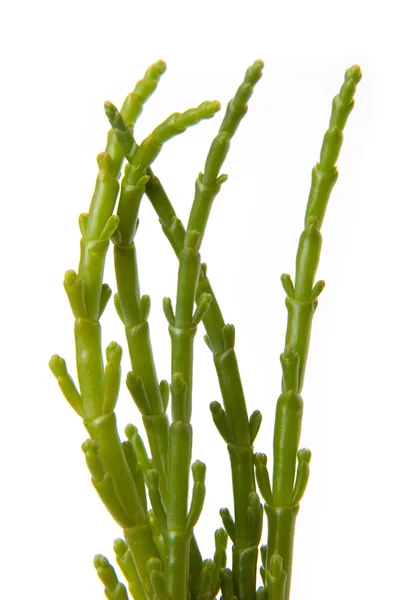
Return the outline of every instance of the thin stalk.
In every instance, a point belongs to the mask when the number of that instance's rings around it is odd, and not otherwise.
[[[129,161],[121,187],[121,194],[117,213],[119,217],[119,226],[113,238],[114,244],[114,257],[118,291],[116,302],[117,309],[125,327],[132,368],[127,381],[128,387],[142,415],[155,467],[159,475],[159,487],[162,501],[167,504],[167,487],[166,482],[168,451],[168,417],[166,413],[168,402],[168,389],[165,382],[158,383],[151,345],[148,321],[150,302],[148,296],[140,297],[138,270],[134,240],[138,221],[138,214],[147,179],[146,171],[159,153],[164,143],[201,120],[212,117],[219,108],[219,102],[205,102],[198,107],[181,114],[175,113],[155,129],[138,147],[135,143],[132,132],[117,109],[110,102],[105,105],[106,112]],[[197,585],[202,563],[201,555],[195,537],[188,537],[191,546],[190,557],[191,591]],[[181,356],[185,356],[182,339],[179,344]],[[190,334],[185,347],[191,347]],[[191,387],[191,375],[188,380]]]
[[[189,476],[192,446],[191,407],[193,355],[193,342],[198,323],[194,309],[195,296],[200,268],[200,256],[198,250],[200,243],[200,232],[190,231],[186,243],[180,254],[178,278],[176,308],[174,316],[169,300],[164,303],[169,324],[172,351],[171,366],[171,388],[172,422],[169,429],[167,490],[166,512],[167,522],[167,530],[165,535],[166,561],[166,578],[168,591],[174,600],[186,600],[188,596],[189,580],[190,542],[192,538],[194,525],[199,516],[204,499],[204,482],[205,470],[200,466],[201,477],[197,480],[201,487],[196,487],[195,467],[193,467],[195,480],[191,509],[188,514]],[[203,312],[208,308],[210,298],[203,298]]]
[[[346,71],[345,80],[338,95],[334,99],[329,127],[323,141],[320,158],[312,173],[312,181],[305,219],[305,228],[300,238],[296,261],[296,273],[294,285],[289,275],[282,275],[282,283],[287,295],[286,304],[288,311],[288,319],[285,351],[281,356],[282,372],[282,393],[277,402],[274,435],[273,483],[271,488],[264,455],[256,456],[256,471],[259,487],[266,502],[265,507],[268,523],[267,581],[270,587],[269,596],[273,600],[289,600],[296,518],[299,510],[299,503],[307,485],[311,455],[309,450],[298,450],[302,424],[303,402],[300,394],[303,386],[313,317],[324,282],[315,280],[322,245],[321,228],[330,194],[338,176],[336,165],[343,138],[343,129],[354,104],[354,97],[357,83],[362,79],[359,66],[354,66]]]
[[[226,154],[228,141],[227,135],[221,134],[215,144],[206,164],[204,174],[199,175],[187,229],[180,252],[175,313],[169,298],[164,298],[164,311],[168,321],[171,340],[171,389],[172,421],[169,432],[167,495],[166,513],[167,521],[167,531],[165,536],[166,556],[166,577],[168,592],[174,600],[187,600],[189,584],[190,541],[204,501],[205,466],[198,461],[192,466],[194,482],[191,507],[188,512],[189,473],[192,447],[192,428],[190,423],[192,408],[193,343],[198,324],[203,318],[209,308],[212,297],[207,294],[203,294],[194,310],[195,301],[201,266],[199,251],[209,216],[212,200],[218,191],[223,179],[216,179],[219,170],[219,166]],[[210,171],[216,175],[213,181],[209,176]]]
[[[209,309],[203,317],[203,322],[207,333],[206,340],[212,352],[224,403],[225,411],[216,402],[211,406],[214,420],[220,432],[227,444],[231,463],[235,516],[233,539],[233,569],[235,593],[240,600],[250,600],[255,597],[258,531],[261,535],[262,511],[256,510],[257,515],[256,524],[249,519],[250,497],[255,491],[252,445],[257,432],[254,427],[251,431],[238,365],[234,349],[234,329],[232,325],[226,325],[216,298],[206,274],[206,265],[201,265],[196,295],[198,306],[205,294],[210,295],[212,299]],[[262,62],[257,60],[247,71],[243,82],[229,104],[218,134],[214,140],[207,158],[204,173],[200,175],[196,183],[195,199],[190,215],[187,231],[194,229],[198,230],[205,226],[212,203],[226,177],[218,174],[229,150],[230,140],[247,110],[247,103],[253,91],[254,86],[261,76]],[[146,184],[146,193],[158,215],[164,232],[178,257],[184,246],[186,232],[158,178],[148,169],[149,180]],[[251,418],[257,422],[258,412]]]
[[[81,253],[78,272],[67,271],[64,284],[75,319],[76,359],[80,392],[76,387],[66,368],[65,361],[56,355],[51,359],[50,366],[67,400],[83,420],[92,439],[83,446],[93,483],[110,513],[127,532],[134,532],[136,537],[142,536],[149,541],[144,549],[130,547],[142,587],[150,599],[152,592],[146,567],[147,560],[158,555],[147,519],[143,490],[139,480],[134,477],[119,437],[114,410],[119,391],[121,373],[120,368],[122,349],[113,342],[107,349],[107,363],[104,369],[101,345],[101,330],[99,320],[111,295],[110,289],[103,281],[104,265],[110,239],[118,229],[119,219],[113,212],[119,191],[118,177],[124,155],[115,133],[110,131],[106,151],[98,156],[99,171],[95,189],[88,213],[80,216],[81,240]],[[166,65],[160,62],[150,68],[140,85],[144,95],[150,95]],[[133,119],[141,106],[136,89],[125,101],[122,111],[126,118]]]

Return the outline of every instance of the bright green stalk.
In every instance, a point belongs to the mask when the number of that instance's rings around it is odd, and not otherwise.
[[[134,141],[133,134],[121,115],[111,103],[106,103],[105,110],[127,157],[131,162],[127,165],[125,176],[122,182],[118,213],[120,224],[113,239],[114,243],[114,257],[118,291],[116,302],[118,312],[125,326],[132,370],[128,377],[128,386],[141,413],[146,430],[155,467],[159,474],[159,485],[162,499],[166,503],[166,481],[168,438],[168,418],[166,412],[168,401],[168,390],[164,382],[158,383],[151,345],[148,321],[150,302],[148,296],[140,297],[140,293],[135,245],[133,240],[137,226],[140,202],[145,190],[146,170],[159,153],[164,143],[202,120],[212,117],[219,108],[219,102],[205,102],[197,108],[189,110],[181,114],[176,113],[167,119],[160,125],[137,147]],[[202,559],[194,536],[191,541],[191,588],[196,584],[201,569]]]
[[[210,295],[212,299],[209,309],[203,317],[203,322],[207,333],[206,340],[213,354],[224,404],[225,412],[218,403],[213,403],[211,407],[215,423],[228,446],[231,463],[235,513],[234,535],[232,532],[233,550],[233,569],[235,592],[240,600],[251,600],[255,593],[258,535],[261,530],[262,511],[258,510],[258,524],[250,524],[248,513],[250,494],[255,492],[252,445],[262,418],[258,410],[249,420],[234,347],[234,326],[225,324],[222,314],[206,274],[206,265],[201,266],[195,301],[199,303],[205,294]],[[253,91],[254,86],[261,76],[262,62],[257,60],[247,71],[243,82],[230,102],[218,134],[214,140],[207,158],[204,173],[200,175],[196,183],[194,204],[191,211],[187,230],[202,230],[206,224],[212,203],[226,177],[219,172],[228,152],[230,140],[247,110],[247,103]],[[186,233],[173,208],[159,180],[149,168],[147,172],[150,178],[146,185],[146,192],[160,219],[163,229],[175,252],[179,256],[184,245]]]
[[[307,484],[311,454],[308,450],[298,450],[302,423],[303,401],[300,395],[303,385],[311,332],[312,319],[317,306],[318,298],[325,284],[321,280],[314,284],[322,243],[320,231],[331,191],[338,176],[336,165],[343,137],[342,131],[354,104],[355,85],[362,79],[359,66],[354,66],[346,71],[345,80],[338,95],[334,98],[329,128],[324,136],[319,163],[313,168],[311,188],[305,218],[305,228],[300,238],[296,261],[296,276],[294,285],[289,275],[282,275],[282,282],[287,295],[288,320],[285,351],[281,356],[282,372],[282,393],[277,402],[274,436],[274,452],[273,483],[271,488],[264,455],[256,456],[256,473],[260,490],[266,502],[265,508],[268,520],[267,582],[269,590],[269,600],[289,600],[295,527],[299,504]],[[297,455],[297,476],[295,481]]]
[[[80,394],[66,371],[65,362],[55,355],[50,362],[50,366],[70,404],[82,418],[93,442],[84,447],[87,462],[92,475],[93,483],[110,513],[123,528],[128,540],[142,538],[146,543],[144,547],[130,546],[136,568],[147,597],[151,598],[152,590],[146,567],[147,560],[158,555],[147,520],[144,491],[139,480],[135,478],[118,434],[114,409],[119,392],[121,349],[114,342],[107,348],[107,364],[104,370],[99,319],[111,294],[109,287],[102,283],[105,260],[110,238],[116,233],[120,218],[112,214],[116,201],[119,187],[117,179],[124,155],[115,134],[111,132],[108,137],[107,152],[98,156],[99,172],[94,193],[88,214],[80,215],[80,226],[82,235],[80,260],[78,274],[71,270],[66,273],[64,284],[76,321],[75,327],[76,355]],[[165,68],[164,63],[158,63],[148,70],[144,78],[125,101],[123,111],[127,119],[135,118],[144,101],[155,88],[160,74]]]
[[[323,141],[320,157],[320,162],[316,164],[312,172],[312,182],[305,217],[305,228],[300,238],[299,247],[296,260],[296,270],[295,285],[291,284],[290,276],[284,275],[286,279],[284,286],[287,296],[286,302],[288,310],[288,324],[285,344],[291,346],[300,358],[298,391],[300,393],[303,386],[311,329],[311,323],[324,282],[318,281],[314,286],[314,280],[319,261],[322,240],[320,232],[331,191],[338,178],[338,172],[335,165],[339,155],[343,139],[343,129],[354,106],[354,96],[357,84],[361,78],[361,72],[359,66],[353,66],[346,71],[344,83],[338,95],[334,97],[329,127]]]
[[[180,254],[177,291],[176,309],[174,316],[170,301],[164,302],[166,316],[169,321],[169,330],[171,338],[172,357],[171,366],[171,388],[172,422],[169,429],[167,497],[166,507],[167,529],[165,536],[166,556],[166,574],[168,591],[174,600],[186,600],[188,596],[189,577],[190,544],[194,525],[199,515],[205,495],[196,496],[194,487],[192,507],[188,515],[188,491],[192,444],[191,406],[193,352],[193,342],[198,322],[193,314],[197,283],[200,269],[199,240],[201,232],[190,231],[186,243]],[[204,491],[204,476],[200,475],[200,492]],[[203,298],[204,311],[209,303],[209,298]],[[193,467],[196,482],[195,466]]]
[[[112,482],[120,502],[132,521],[140,523],[146,519],[136,487],[131,475],[122,450],[117,430],[114,409],[118,394],[119,382],[119,365],[121,358],[121,350],[117,344],[111,343],[107,350],[107,365],[104,369],[101,347],[101,334],[99,321],[100,313],[103,303],[101,299],[104,289],[108,293],[102,282],[105,257],[108,245],[108,238],[119,222],[109,214],[113,207],[113,195],[117,193],[118,186],[110,171],[110,159],[103,155],[99,161],[100,170],[91,206],[102,221],[97,224],[90,211],[86,219],[81,222],[82,233],[80,266],[78,275],[73,271],[68,271],[65,276],[64,285],[76,318],[75,325],[76,356],[80,393],[72,387],[74,399],[71,403],[78,407],[78,414],[84,418],[84,423],[92,438],[98,445],[99,456],[105,470],[112,478]],[[57,379],[72,381],[67,374],[65,364],[57,357],[53,357],[50,366]]]
[[[166,446],[166,411],[167,397],[162,395],[157,379],[152,353],[147,319],[150,307],[148,296],[140,297],[136,254],[133,239],[137,225],[137,217],[141,199],[145,191],[146,171],[149,165],[156,157],[167,140],[182,132],[188,127],[197,123],[202,119],[211,117],[220,106],[215,102],[205,102],[196,109],[192,109],[181,114],[176,113],[155,129],[152,134],[137,147],[132,159],[132,163],[128,165],[122,185],[118,214],[120,218],[120,224],[115,236],[115,262],[118,290],[117,309],[126,327],[128,343],[134,375],[131,376],[133,388],[139,389],[143,388],[144,393],[134,395],[148,431],[153,458],[164,461],[155,466],[159,472],[162,494],[165,498]],[[112,120],[117,121],[119,113],[112,109]],[[157,435],[156,418],[160,418],[160,435]],[[123,129],[124,141],[130,135]],[[119,119],[119,131],[124,127]],[[130,149],[135,144],[132,136]],[[107,112],[110,116],[110,105]]]
[[[168,418],[166,414],[166,409],[157,376],[150,338],[150,330],[148,321],[150,302],[148,296],[140,296],[135,245],[133,241],[128,245],[114,245],[114,258],[118,291],[117,300],[125,328],[132,368],[132,372],[128,376],[128,387],[141,413],[148,437],[155,466],[160,476],[160,485],[164,498],[166,489],[166,461],[168,438]]]
[[[193,468],[194,483],[191,509],[188,513],[188,492],[192,442],[192,429],[190,423],[192,407],[191,397],[192,393],[193,344],[198,324],[203,318],[209,308],[212,297],[203,293],[194,312],[194,307],[201,265],[199,250],[206,226],[213,197],[217,192],[223,180],[210,180],[207,176],[210,170],[217,173],[226,154],[228,139],[226,135],[222,134],[215,145],[207,163],[204,175],[200,174],[189,220],[188,230],[184,238],[183,246],[179,253],[179,266],[175,314],[168,298],[164,299],[164,311],[169,324],[172,351],[171,368],[171,388],[172,422],[169,431],[167,502],[166,508],[167,528],[165,539],[166,545],[167,581],[168,591],[174,600],[186,600],[188,595],[190,544],[194,525],[200,514],[204,498],[204,485],[205,467],[200,463],[194,463]]]

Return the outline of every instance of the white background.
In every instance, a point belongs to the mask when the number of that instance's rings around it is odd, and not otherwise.
[[[286,315],[279,274],[293,271],[297,242],[301,231],[310,178],[329,119],[331,100],[340,88],[345,68],[358,62],[364,74],[349,121],[339,162],[340,178],[333,193],[323,229],[324,241],[319,276],[327,281],[315,318],[304,394],[305,408],[302,443],[313,451],[310,482],[298,518],[292,591],[293,600],[397,598],[400,592],[398,580],[400,522],[398,484],[399,456],[399,270],[400,80],[397,2],[352,0],[263,2],[86,1],[52,2],[41,0],[9,3],[1,20],[1,255],[1,480],[0,511],[1,597],[84,600],[104,597],[91,562],[98,551],[113,559],[112,542],[120,533],[93,491],[80,447],[86,436],[83,426],[64,400],[46,364],[55,351],[63,356],[74,374],[73,321],[62,284],[64,270],[77,267],[79,255],[78,213],[87,211],[97,171],[95,156],[103,149],[108,125],[101,108],[106,98],[119,105],[151,62],[163,57],[169,67],[136,128],[139,140],[171,112],[194,106],[206,99],[219,99],[225,108],[252,60],[262,57],[266,66],[224,167],[230,178],[215,201],[202,252],[226,320],[237,325],[237,352],[250,412],[258,407],[265,416],[255,448],[271,454],[274,409],[280,382],[279,354],[283,349]],[[207,462],[207,500],[196,532],[205,557],[213,552],[212,532],[219,524],[218,508],[232,505],[227,452],[209,417],[208,404],[220,397],[210,353],[202,341],[201,329],[197,338],[194,399],[195,457]],[[151,325],[159,378],[169,377],[169,339],[161,307],[162,296],[175,294],[176,262],[151,208],[144,201],[137,239],[142,292],[152,295]],[[185,223],[193,195],[193,185],[222,117],[221,113],[167,144],[154,167]],[[124,345],[123,330],[110,304],[102,322],[104,345],[114,338]],[[128,421],[139,423],[138,413],[124,388],[117,409],[121,432]],[[115,289],[110,261],[105,279]]]

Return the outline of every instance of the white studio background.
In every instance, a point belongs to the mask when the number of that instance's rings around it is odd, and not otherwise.
[[[274,409],[280,382],[279,353],[283,350],[286,315],[280,273],[293,273],[298,238],[301,232],[310,179],[328,123],[332,97],[338,92],[347,66],[359,62],[364,74],[348,124],[338,165],[340,176],[333,193],[323,229],[324,241],[319,276],[327,281],[314,322],[304,397],[305,407],[302,443],[313,451],[311,478],[298,518],[292,600],[399,598],[400,518],[398,509],[399,427],[399,364],[398,269],[400,253],[399,212],[400,67],[396,2],[327,1],[163,2],[130,0],[54,2],[41,0],[10,3],[1,21],[1,236],[1,480],[0,511],[1,597],[76,600],[104,597],[92,563],[93,554],[104,553],[114,563],[112,542],[120,533],[93,491],[80,447],[87,435],[77,416],[68,407],[46,365],[53,352],[63,355],[74,374],[73,320],[62,285],[64,270],[77,267],[79,255],[78,213],[87,211],[97,171],[95,157],[104,147],[108,126],[102,107],[106,98],[119,105],[150,63],[163,57],[169,66],[138,124],[136,137],[141,138],[170,113],[194,106],[206,99],[219,99],[224,108],[254,58],[265,60],[264,74],[250,102],[249,111],[234,139],[224,169],[229,175],[211,213],[202,253],[226,320],[236,324],[238,357],[250,412],[259,407],[265,417],[255,447],[271,455]],[[218,509],[232,504],[227,450],[210,420],[208,403],[220,397],[211,357],[199,328],[195,359],[194,457],[207,462],[207,499],[196,533],[205,557],[213,552],[213,530],[220,525]],[[144,202],[137,239],[142,292],[152,297],[151,325],[159,378],[169,378],[169,338],[160,303],[164,295],[175,296],[176,262],[151,207]],[[154,166],[184,223],[187,219],[195,181],[223,113],[168,143]],[[102,321],[104,346],[114,338],[124,345],[124,332],[110,304]],[[124,387],[117,411],[121,432],[126,422],[140,423],[138,414]],[[104,279],[115,289],[110,259]]]

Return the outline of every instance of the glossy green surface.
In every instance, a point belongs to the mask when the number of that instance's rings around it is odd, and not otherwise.
[[[256,524],[248,519],[249,495],[255,492],[252,445],[256,432],[252,433],[234,347],[235,334],[234,325],[226,325],[206,273],[206,267],[203,263],[200,272],[197,286],[196,299],[199,307],[206,295],[212,300],[209,309],[203,317],[203,323],[207,333],[206,342],[212,351],[220,385],[224,408],[217,403],[212,403],[211,410],[214,421],[228,447],[231,464],[235,514],[235,523],[228,532],[234,545],[232,551],[234,585],[238,598],[254,598],[256,584],[257,548],[259,542],[254,535],[254,531],[261,533],[262,519],[262,510],[258,511]],[[262,61],[256,61],[246,72],[244,80],[229,104],[218,134],[212,143],[206,162],[204,172],[200,174],[195,187],[195,198],[189,218],[188,228],[194,226],[201,230],[205,227],[213,201],[227,175],[218,174],[229,150],[230,140],[247,110],[247,103],[253,91],[254,86],[260,78],[263,66]],[[187,233],[178,218],[158,178],[150,171],[150,178],[146,185],[146,193],[157,213],[164,231],[179,258]]]
[[[342,131],[354,104],[353,97],[362,72],[355,65],[346,72],[344,84],[333,102],[331,121],[322,146],[320,159],[312,173],[312,184],[296,260],[295,283],[288,274],[281,277],[287,297],[288,320],[285,351],[281,355],[283,389],[276,408],[272,483],[265,454],[253,454],[253,444],[261,425],[261,413],[257,410],[249,417],[235,349],[235,327],[224,320],[199,253],[214,200],[227,176],[220,173],[233,136],[247,110],[247,104],[262,73],[263,64],[260,60],[251,65],[225,113],[195,185],[194,196],[186,229],[178,218],[164,189],[150,167],[166,142],[201,121],[212,117],[221,108],[217,101],[205,101],[196,108],[172,115],[163,121],[140,144],[135,141],[134,127],[145,102],[154,91],[166,68],[162,60],[152,65],[125,100],[120,112],[110,101],[105,103],[105,112],[111,126],[105,151],[98,156],[99,171],[89,213],[80,215],[81,253],[77,272],[70,270],[65,274],[64,285],[75,321],[75,339],[78,386],[72,381],[63,358],[53,356],[49,364],[67,401],[81,419],[90,437],[81,445],[96,493],[125,536],[114,543],[116,560],[126,580],[130,595],[136,600],[214,600],[221,590],[221,600],[289,600],[296,518],[309,476],[310,450],[299,450],[303,405],[302,394],[312,321],[324,282],[315,280],[322,243],[320,231],[330,194],[337,177],[336,163],[342,142]],[[221,508],[222,528],[216,531],[214,557],[203,560],[193,532],[202,510],[205,497],[206,466],[199,461],[192,462],[192,400],[194,339],[200,322],[206,329],[205,340],[212,353],[223,403],[211,402],[211,416],[226,446],[230,458],[234,512]],[[147,195],[179,261],[175,299],[164,298],[163,306],[171,341],[171,382],[158,380],[149,327],[150,298],[140,293],[137,250],[135,244],[140,204]],[[129,424],[125,427],[126,441],[119,438],[115,409],[120,391],[122,347],[111,341],[103,358],[100,319],[112,294],[103,280],[104,266],[111,241],[114,247],[114,260],[117,288],[114,305],[124,327],[131,366],[125,383],[142,417],[151,456],[136,426]],[[127,600],[128,592],[105,557],[98,555],[93,562],[109,600]],[[263,525],[263,509],[255,482],[265,503],[268,526],[268,546],[259,547]],[[226,568],[228,536],[232,543],[232,569]],[[260,571],[263,585],[256,590],[259,549],[262,557]],[[120,184],[119,180],[124,160],[126,164]]]
[[[321,228],[330,194],[338,176],[336,164],[343,138],[342,130],[353,107],[356,84],[362,79],[359,66],[354,66],[346,71],[345,80],[338,95],[334,98],[329,128],[324,137],[319,161],[312,171],[312,180],[305,218],[305,228],[300,237],[296,261],[295,284],[287,274],[282,275],[282,283],[287,296],[288,319],[285,349],[281,356],[282,372],[282,393],[277,402],[273,446],[273,482],[271,488],[265,455],[256,455],[255,460],[257,479],[260,491],[266,503],[265,508],[268,521],[268,551],[266,557],[266,579],[269,592],[269,600],[289,600],[296,516],[299,509],[299,503],[304,493],[308,481],[311,453],[308,449],[299,450],[303,409],[302,390],[310,341],[312,320],[318,303],[318,298],[324,287],[324,282],[315,280],[322,245]]]

